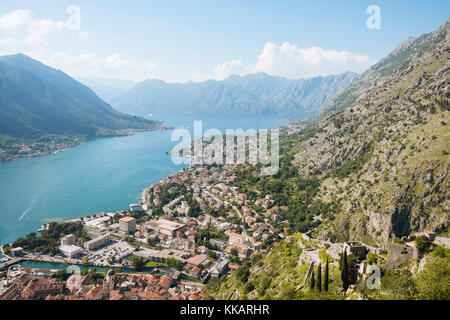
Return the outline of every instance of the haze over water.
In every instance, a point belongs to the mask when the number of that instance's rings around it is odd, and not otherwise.
[[[129,204],[138,201],[141,190],[188,165],[175,165],[168,154],[164,154],[179,142],[170,140],[172,130],[165,131],[140,132],[130,136],[97,139],[60,153],[42,157],[23,159],[0,164],[0,244],[9,243],[38,229],[41,225],[52,220],[60,220],[102,212],[110,212],[127,209]],[[245,118],[183,115],[154,115],[152,119],[162,120],[175,128],[185,128],[190,130],[193,137],[194,120],[203,120],[203,132],[210,128],[216,128],[225,133],[225,129],[270,129],[284,124],[290,119],[279,117],[249,117]]]

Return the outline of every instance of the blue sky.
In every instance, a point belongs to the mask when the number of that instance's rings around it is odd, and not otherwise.
[[[100,0],[92,1],[74,0],[10,1],[0,0],[0,54],[6,54],[22,52],[60,69],[75,77],[90,76],[113,78],[125,78],[139,81],[149,78],[159,78],[170,82],[191,80],[200,81],[211,78],[222,79],[232,73],[244,74],[263,71],[268,73],[292,78],[307,77],[343,72],[348,70],[360,72],[392,51],[398,44],[409,36],[417,36],[435,30],[448,19],[450,11],[450,0],[436,1],[380,1],[370,0],[317,1],[283,0],[279,1],[249,0],[231,1],[213,0],[169,1],[112,1]],[[381,30],[369,30],[365,24],[369,16],[365,10],[371,5],[377,5],[381,11]],[[80,29],[70,29],[65,25],[69,15],[66,10],[71,4],[80,8]]]

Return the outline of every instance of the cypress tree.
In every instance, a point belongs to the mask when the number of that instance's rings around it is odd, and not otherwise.
[[[349,286],[349,270],[348,266],[347,255],[346,250],[345,250],[343,255],[342,262],[341,279],[343,284],[343,288],[344,292],[346,292]]]
[[[321,264],[320,262],[318,267],[317,284],[317,288],[320,293],[322,290],[322,282],[321,271],[322,273],[321,268]]]
[[[312,269],[310,284],[310,289],[314,289],[315,285],[315,281],[314,270],[314,266]]]
[[[325,268],[324,281],[323,288],[324,286],[324,291],[328,292],[329,288],[328,284],[329,282],[329,267],[328,256],[327,259]]]

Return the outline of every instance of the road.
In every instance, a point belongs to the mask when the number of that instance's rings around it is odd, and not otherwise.
[[[24,260],[23,258],[16,258],[11,260],[10,260],[0,264],[0,268],[6,268],[10,266],[20,262]]]

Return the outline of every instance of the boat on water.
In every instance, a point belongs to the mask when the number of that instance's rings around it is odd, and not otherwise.
[[[69,148],[64,148],[66,149],[57,150],[53,152],[55,154],[69,150],[67,149]]]
[[[9,261],[8,260],[8,258],[4,257],[0,257],[0,263],[5,262]]]

